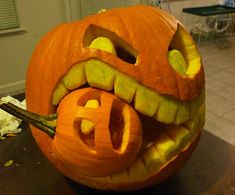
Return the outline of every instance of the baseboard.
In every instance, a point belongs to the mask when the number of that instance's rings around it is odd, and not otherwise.
[[[25,80],[21,80],[23,81],[19,81],[7,84],[1,85],[0,86],[0,97],[8,95],[15,95],[20,94],[25,92]]]

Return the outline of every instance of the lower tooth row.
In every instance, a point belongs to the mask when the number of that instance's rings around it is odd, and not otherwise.
[[[203,126],[204,122],[203,114],[204,110],[203,106],[199,109],[200,114],[192,120],[188,121],[186,126],[194,128],[196,125],[197,129],[190,129],[181,126],[177,126],[171,125],[162,133],[159,136],[151,146],[140,156],[136,160],[130,167],[114,174],[110,177],[94,178],[96,180],[106,179],[106,181],[114,183],[118,183],[134,181],[139,181],[143,180],[148,177],[152,174],[160,170],[163,166],[177,155],[180,151],[184,151],[193,140],[200,131]]]
[[[195,115],[189,110],[193,110],[194,106],[194,102],[189,102],[176,100],[170,97],[160,95],[152,90],[145,87],[140,84],[134,79],[124,74],[117,71],[108,65],[96,59],[92,59],[85,62],[78,63],[72,67],[64,77],[61,83],[57,87],[54,91],[53,96],[53,105],[58,105],[62,98],[69,93],[69,91],[76,89],[86,83],[93,87],[100,88],[105,90],[110,91],[114,89],[114,93],[121,99],[129,103],[134,102],[134,108],[144,115],[155,118],[157,120],[166,124],[180,124],[185,121],[187,121],[191,116]],[[194,101],[199,103],[200,105],[201,101]]]

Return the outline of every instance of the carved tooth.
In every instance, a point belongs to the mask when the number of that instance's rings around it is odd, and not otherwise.
[[[158,109],[154,116],[155,119],[166,124],[170,124],[173,123],[177,109],[178,105],[177,106],[177,101],[173,100],[172,98],[166,97],[163,96]]]
[[[178,104],[178,108],[177,113],[175,117],[174,124],[181,124],[185,122],[191,118],[194,118],[197,114],[198,111],[200,107],[205,101],[205,90],[203,89],[201,93],[195,100],[186,102],[179,102]]]
[[[64,96],[68,94],[69,92],[69,90],[65,87],[63,83],[59,83],[54,91],[52,99],[52,104],[54,105],[58,105]]]
[[[115,95],[116,95],[123,100],[129,103],[131,102],[135,94],[136,89],[138,84],[137,83],[134,79],[121,73],[117,73],[116,76],[116,78],[114,84],[114,91]]]
[[[161,96],[160,96],[155,92],[147,88],[140,85],[139,84],[136,91],[135,100],[135,109],[139,111],[141,113],[147,116],[152,117],[155,113],[159,105],[159,103],[161,100]]]
[[[166,134],[165,133],[161,133],[155,142],[154,145],[155,148],[163,158],[166,162],[168,160],[176,154],[177,150],[175,142]]]
[[[129,170],[125,169],[112,175],[111,180],[112,178],[112,182],[116,183],[120,183],[124,182],[129,181],[130,178],[129,177],[128,171]]]
[[[189,140],[190,135],[190,131],[187,129],[181,126],[172,125],[168,126],[165,130],[165,131],[170,138],[171,136],[171,139],[173,139],[178,149],[181,149]]]
[[[147,150],[143,155],[143,159],[147,168],[148,171],[150,172],[154,172],[160,169],[161,165],[163,164],[163,160],[161,156],[157,150],[156,150],[154,146],[151,146],[151,147],[147,149]]]
[[[98,60],[94,59],[85,62],[85,71],[87,80],[90,86],[100,88],[109,91],[113,89],[113,87],[116,71],[112,68],[106,64]]]
[[[63,82],[66,88],[70,90],[73,90],[80,87],[81,86],[86,83],[86,78],[84,69],[84,65],[83,63],[79,63],[75,65],[74,65],[63,78]]]
[[[182,123],[186,121],[190,118],[190,106],[189,102],[186,102],[180,103],[180,101],[177,109],[176,115],[174,119],[173,123],[177,125]]]
[[[96,59],[93,59],[86,62],[85,63],[85,70],[88,83],[92,86],[95,87],[103,89],[109,91],[113,89],[114,82],[116,71],[107,64],[106,64],[101,61]],[[102,50],[113,54],[116,55],[116,50],[114,45],[110,39],[106,37],[97,37],[97,38],[93,40],[89,46],[89,48],[92,48]]]
[[[142,159],[139,157],[140,158],[136,159],[134,163],[130,166],[129,171],[129,175],[131,179],[140,180],[146,176],[148,175],[148,171],[147,168],[144,163]]]
[[[200,108],[198,110],[198,114],[192,119],[181,125],[183,126],[190,130],[192,136],[196,134],[199,130],[203,128],[205,121],[205,104],[202,104]]]
[[[190,114],[191,118],[195,116],[198,112],[199,109],[197,108],[200,108],[203,103],[204,105],[205,99],[205,87],[200,94],[190,105]]]

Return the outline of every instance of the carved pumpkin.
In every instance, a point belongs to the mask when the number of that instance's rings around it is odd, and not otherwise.
[[[65,175],[77,182],[94,188],[106,190],[129,190],[138,189],[162,182],[178,170],[191,155],[198,142],[204,123],[204,74],[199,53],[192,39],[181,23],[171,15],[156,8],[145,6],[136,6],[132,7],[115,9],[87,17],[81,21],[60,25],[44,36],[36,48],[29,65],[26,82],[26,91],[27,107],[29,111],[44,115],[58,112],[57,126],[54,139],[32,126],[32,133],[41,150],[54,165],[59,170]]]
[[[102,91],[89,88],[73,91],[63,99],[59,106],[58,110],[59,116],[56,131],[56,135],[53,144],[53,150],[58,158],[63,160],[62,162],[64,166],[69,166],[67,168],[82,175],[93,176],[106,176],[126,168],[126,166],[131,164],[136,158],[140,148],[142,140],[141,124],[137,114],[129,105],[121,101],[115,96]],[[93,123],[92,127],[90,128],[84,123],[89,121]],[[93,103],[86,104],[97,99],[97,106],[93,107]]]

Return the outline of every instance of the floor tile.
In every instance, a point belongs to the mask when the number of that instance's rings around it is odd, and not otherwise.
[[[235,76],[235,56],[233,57],[234,63],[230,63],[233,64],[225,69],[225,70],[230,72],[234,74]],[[234,52],[235,54],[235,51]]]
[[[218,94],[212,93],[208,93],[207,91],[206,100],[206,108],[207,110],[216,114],[219,116],[226,113],[230,111],[234,108],[235,108],[235,104],[232,102],[222,97],[221,98]]]
[[[206,115],[206,122],[212,121],[213,120],[217,117],[219,117],[214,113],[212,112],[207,110]]]
[[[235,145],[235,37],[227,39],[230,41],[225,44],[220,43],[222,42],[204,44],[198,46],[199,50],[202,60],[205,72],[206,82],[206,118],[205,129],[211,133],[226,141],[231,144]]]
[[[204,64],[204,68],[205,74],[206,76],[210,76],[218,72],[218,68],[214,66],[213,67],[213,63],[211,66],[212,61],[211,60],[207,60],[209,61],[202,63]]]
[[[206,130],[211,133],[226,141],[231,144],[235,145],[235,124],[230,121],[222,117],[217,117],[213,120],[209,121],[206,122],[205,126],[205,130]]]
[[[206,75],[206,90],[210,91],[211,92],[215,92],[223,89],[226,88],[227,84],[226,84],[223,82],[217,80],[213,78]]]
[[[223,71],[220,71],[211,76],[211,78],[213,78],[219,81],[223,82],[227,84],[235,84],[235,77],[234,73],[231,72],[226,70],[221,70]]]
[[[218,96],[222,97],[228,100],[230,100],[230,101],[235,103],[235,85],[228,85],[226,88],[222,88],[218,90],[215,90],[214,93],[218,94]]]
[[[229,120],[234,123],[234,127],[235,125],[235,109],[233,109],[223,115],[223,117],[227,119],[228,120]]]

